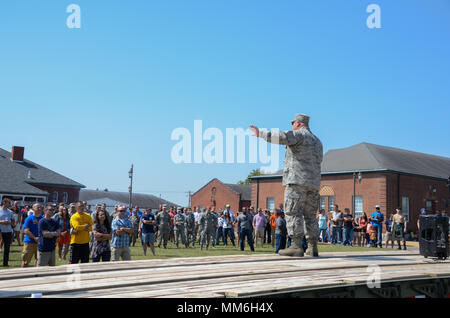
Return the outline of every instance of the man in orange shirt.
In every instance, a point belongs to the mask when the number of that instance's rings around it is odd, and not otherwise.
[[[275,234],[276,226],[276,220],[279,216],[278,217],[277,212],[274,208],[274,210],[272,210],[270,218],[269,217],[270,224],[272,228],[271,237],[272,235],[272,246],[273,248],[276,240]]]

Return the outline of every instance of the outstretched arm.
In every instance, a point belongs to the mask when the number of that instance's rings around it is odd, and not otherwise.
[[[277,132],[265,131],[259,131],[259,130],[256,126],[252,125],[251,124],[250,129],[255,133],[252,135],[263,139],[271,143],[286,145],[293,145],[301,141],[302,139],[302,135],[300,134],[296,134],[295,135],[293,131],[284,131],[286,132],[281,131]]]

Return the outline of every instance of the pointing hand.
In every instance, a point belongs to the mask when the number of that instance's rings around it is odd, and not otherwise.
[[[256,126],[252,125],[250,125],[250,129],[255,133],[251,136],[254,136],[259,137],[259,130]]]

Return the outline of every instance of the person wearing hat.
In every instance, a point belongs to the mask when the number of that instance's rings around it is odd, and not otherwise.
[[[194,246],[195,242],[194,229],[195,231],[195,218],[192,212],[191,208],[188,208],[186,213],[185,222],[186,241],[186,245],[189,249],[190,245],[191,241],[193,246]]]
[[[155,217],[156,224],[158,227],[158,235],[157,239],[158,247],[159,249],[161,247],[161,243],[163,243],[164,248],[167,248],[167,243],[169,239],[171,220],[169,213],[167,211],[167,206],[164,204],[161,211],[157,214],[156,219]]]
[[[185,217],[182,213],[182,208],[178,206],[176,214],[175,213],[173,221],[174,223],[174,235],[176,247],[179,248],[179,239],[181,235],[181,243],[187,248],[188,246],[186,242],[185,225]]]
[[[318,253],[317,243],[319,231],[316,219],[316,212],[318,208],[319,198],[319,192],[321,177],[321,164],[323,157],[323,147],[320,139],[313,134],[309,127],[309,116],[304,114],[297,114],[291,122],[293,130],[276,132],[266,131],[261,131],[255,126],[251,125],[250,129],[254,132],[254,136],[261,138],[269,142],[279,144],[286,145],[286,151],[282,181],[285,188],[284,204],[288,235],[291,237],[291,244],[289,248],[280,250],[278,255],[291,256],[304,256],[304,251],[302,245],[303,238],[306,230],[306,238],[309,242],[309,247],[305,253],[317,257]]]
[[[369,220],[372,224],[372,229],[377,231],[377,241],[375,241],[375,243],[374,247],[377,247],[377,244],[381,249],[382,247],[382,241],[384,214],[382,213],[379,205],[376,205],[376,211],[372,212],[371,216],[370,216]]]
[[[420,215],[426,215],[426,210],[425,208],[421,208],[420,210],[420,214],[417,220],[417,227],[419,231],[420,229]]]

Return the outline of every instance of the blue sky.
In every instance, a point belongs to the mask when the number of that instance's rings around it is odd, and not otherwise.
[[[290,129],[290,121],[297,112],[311,115],[311,130],[323,141],[324,151],[367,142],[450,157],[450,88],[450,0],[435,0],[428,2],[411,0],[377,1],[350,0],[346,1],[250,0],[92,1],[82,0],[33,2],[16,0],[0,2],[0,105],[2,112],[2,135],[0,147],[9,150],[12,145],[26,146],[26,157],[93,188],[127,191],[130,163],[135,165],[134,191],[154,194],[180,204],[187,204],[187,190],[195,191],[214,177],[231,184],[244,179],[250,170],[261,164],[173,164],[170,154],[175,141],[170,140],[171,132],[179,126],[193,130],[194,119],[202,119],[204,128],[247,128],[249,124],[270,128]],[[66,7],[72,2],[81,6],[81,29],[68,29]],[[366,7],[373,2],[381,7],[381,29],[368,29]],[[285,149],[280,148],[280,162]]]

